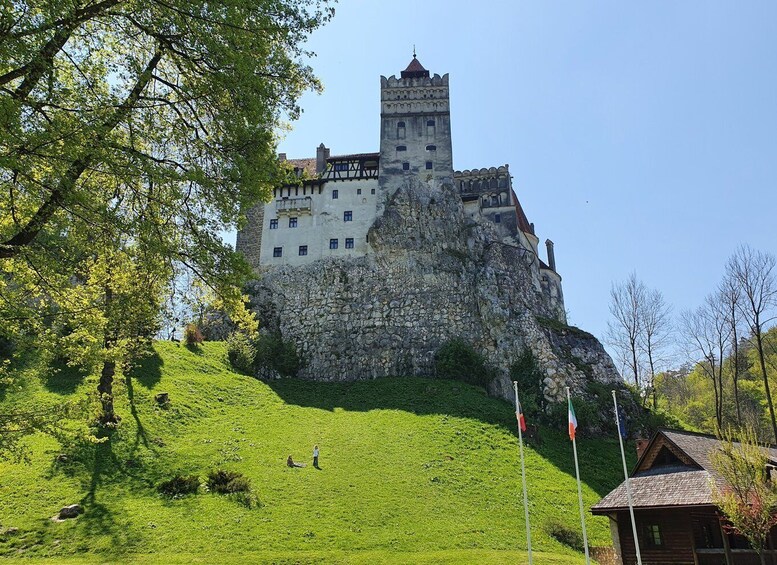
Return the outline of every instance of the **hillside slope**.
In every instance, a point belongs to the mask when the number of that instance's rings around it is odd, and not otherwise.
[[[174,343],[160,342],[131,379],[116,386],[121,425],[108,442],[60,446],[51,438],[39,436],[30,439],[31,463],[0,462],[0,556],[78,558],[90,561],[191,562],[239,562],[242,556],[254,561],[313,562],[326,555],[329,562],[521,562],[525,545],[515,418],[510,404],[487,397],[483,390],[456,382],[414,378],[394,378],[338,384],[283,380],[266,383],[232,372],[226,364],[224,344],[208,342],[196,353]],[[565,435],[544,431],[542,447],[526,450],[533,544],[544,563],[577,563],[582,557],[547,534],[553,520],[577,532],[579,525],[571,447]],[[216,468],[237,470],[249,477],[262,505],[251,510],[223,496],[205,493],[174,500],[163,499],[156,491],[156,484],[178,473],[204,475]],[[617,442],[582,438],[579,445],[584,500],[588,507],[620,481]],[[74,398],[93,388],[93,379],[62,375],[27,383],[25,390],[0,400],[0,407],[32,405]],[[588,517],[590,545],[609,545],[609,531],[605,519]],[[321,446],[321,468],[290,469],[284,464],[289,454],[309,464],[313,444]],[[62,506],[80,501],[86,512],[76,519],[57,524],[49,520]],[[156,407],[153,394],[164,391],[171,395],[169,408]]]

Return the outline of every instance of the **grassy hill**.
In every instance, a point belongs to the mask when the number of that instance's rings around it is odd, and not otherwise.
[[[485,396],[484,390],[457,382],[403,377],[351,383],[316,383],[287,380],[266,383],[232,372],[226,363],[224,344],[207,343],[198,351],[161,341],[130,380],[117,384],[118,410],[124,420],[108,442],[61,445],[49,437],[35,436],[30,441],[30,463],[0,462],[0,556],[57,561],[165,563],[261,562],[426,563],[523,563],[525,540],[515,419],[511,405]],[[572,452],[567,436],[544,430],[542,446],[525,451],[536,563],[583,563],[582,555],[548,535],[553,521],[574,532],[579,530]],[[179,473],[204,476],[217,467],[241,472],[250,478],[261,505],[250,509],[221,494],[203,493],[173,500],[162,498],[155,489],[159,482]],[[621,480],[617,442],[582,438],[578,445],[585,503],[589,507]],[[74,399],[95,386],[92,378],[65,373],[27,380],[24,388],[0,398],[0,411]],[[590,545],[609,545],[609,530],[605,519],[588,517]],[[309,463],[313,444],[321,446],[320,470],[286,468],[287,455]],[[62,506],[79,502],[86,510],[78,519],[57,523],[49,520]],[[153,394],[164,391],[171,395],[169,408],[156,407]]]

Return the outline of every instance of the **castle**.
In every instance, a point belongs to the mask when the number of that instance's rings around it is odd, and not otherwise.
[[[534,286],[543,293],[560,322],[565,320],[561,278],[556,271],[553,241],[546,239],[547,263],[540,260],[534,226],[529,222],[514,191],[508,165],[476,170],[453,171],[448,74],[431,76],[415,56],[399,77],[381,77],[381,127],[380,152],[333,156],[323,143],[318,147],[315,158],[288,160],[300,178],[300,183],[275,188],[272,201],[248,212],[248,225],[237,235],[237,247],[255,268],[264,270],[283,265],[300,266],[324,259],[364,256],[373,252],[369,239],[369,229],[382,212],[385,201],[410,177],[452,185],[458,192],[467,216],[476,222],[488,222],[496,229],[495,238],[503,244],[516,246],[522,251],[526,268],[531,272]],[[286,154],[279,157],[286,162]]]
[[[435,355],[442,345],[454,338],[462,339],[482,354],[500,375],[489,386],[490,393],[511,399],[510,368],[529,351],[537,361],[543,376],[540,386],[547,400],[563,402],[565,385],[583,391],[590,380],[619,384],[621,380],[610,358],[593,335],[567,326],[560,277],[556,270],[552,241],[546,241],[547,263],[539,259],[539,241],[514,192],[508,166],[459,171],[453,169],[448,74],[431,76],[415,56],[399,77],[381,77],[380,152],[335,156],[321,143],[314,158],[290,160],[299,182],[275,188],[272,200],[247,211],[247,225],[238,233],[237,248],[257,270],[258,277],[246,289],[264,331],[280,333],[284,340],[293,341],[302,360],[301,378],[324,380],[351,380],[405,375],[434,376]]]

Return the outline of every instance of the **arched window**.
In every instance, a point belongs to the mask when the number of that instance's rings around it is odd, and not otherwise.
[[[396,147],[396,151],[401,152],[406,151],[407,149],[407,147],[403,145],[400,145]]]

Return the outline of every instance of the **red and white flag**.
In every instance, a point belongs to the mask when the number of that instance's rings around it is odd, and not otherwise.
[[[526,427],[525,418],[523,413],[521,405],[516,395],[516,415],[517,421],[521,431],[525,432],[527,428]]]

